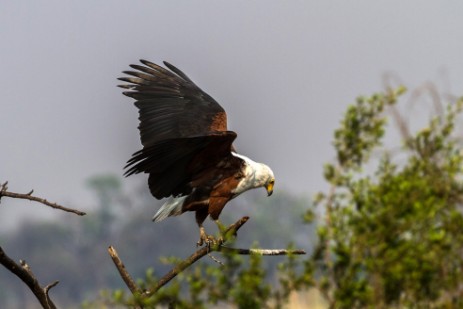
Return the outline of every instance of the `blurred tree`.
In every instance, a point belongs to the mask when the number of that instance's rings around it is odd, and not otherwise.
[[[97,197],[99,202],[100,208],[107,208],[111,207],[113,203],[112,203],[119,194],[121,187],[121,182],[120,178],[114,175],[110,174],[111,175],[102,175],[94,176],[87,180],[87,186],[94,191]]]
[[[101,238],[108,238],[110,234],[110,230],[115,219],[117,211],[117,204],[116,202],[121,193],[121,182],[120,178],[114,175],[96,175],[87,180],[87,186],[95,193],[99,207],[96,216],[91,217],[95,220],[85,220],[86,225],[85,230],[95,229],[94,233],[102,233]]]
[[[333,308],[390,308],[454,308],[463,306],[463,216],[462,212],[463,190],[463,154],[461,140],[455,132],[455,120],[462,110],[463,99],[448,105],[446,112],[433,118],[427,127],[413,135],[407,136],[401,155],[394,158],[390,151],[383,150],[381,155],[371,159],[373,151],[378,150],[385,132],[386,118],[384,110],[396,104],[398,96],[404,92],[404,88],[358,99],[356,104],[349,107],[335,135],[334,144],[337,154],[337,163],[325,165],[325,178],[331,186],[327,193],[319,193],[315,203],[324,205],[325,225],[318,227],[319,244],[312,258],[306,265],[306,274],[315,274],[316,280],[304,281],[306,286],[317,286],[324,294]]]

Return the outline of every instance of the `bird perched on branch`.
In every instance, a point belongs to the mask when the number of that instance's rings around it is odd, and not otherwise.
[[[171,216],[176,216],[188,211],[195,211],[200,231],[199,245],[213,241],[213,237],[206,234],[203,223],[208,215],[216,222],[221,231],[219,216],[226,203],[244,192],[253,188],[264,187],[268,195],[272,194],[275,180],[272,170],[266,165],[252,160],[236,153],[232,144],[237,136],[235,132],[227,130],[227,116],[224,110],[215,100],[196,85],[181,71],[169,63],[163,62],[169,70],[145,60],[140,60],[143,65],[129,65],[135,71],[123,71],[129,76],[118,79],[128,83],[118,86],[129,90],[122,93],[136,100],[135,105],[139,108],[140,134],[143,148],[135,153],[127,163],[125,176],[143,172],[149,174],[148,182],[151,193],[156,199],[169,198],[154,216],[152,221],[159,221]]]

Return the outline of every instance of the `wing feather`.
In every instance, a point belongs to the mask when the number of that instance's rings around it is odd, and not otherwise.
[[[171,70],[181,77],[185,80],[189,81],[189,82],[193,83],[189,77],[180,70],[173,65],[165,61],[163,63]]]

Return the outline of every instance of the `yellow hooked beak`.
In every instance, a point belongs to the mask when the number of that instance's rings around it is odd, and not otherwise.
[[[268,182],[265,187],[267,192],[268,196],[271,196],[273,192],[274,182],[274,180],[272,180]]]

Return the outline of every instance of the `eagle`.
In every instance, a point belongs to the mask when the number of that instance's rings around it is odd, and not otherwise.
[[[213,242],[215,238],[207,234],[202,224],[209,215],[215,222],[221,232],[224,226],[219,222],[219,217],[225,205],[231,200],[247,190],[262,187],[266,189],[268,196],[272,194],[275,181],[274,175],[269,166],[256,162],[245,156],[236,153],[233,143],[238,134],[227,129],[227,114],[220,104],[200,88],[184,73],[168,62],[164,62],[165,68],[146,60],[140,60],[142,65],[134,64],[129,66],[134,70],[122,71],[126,76],[118,79],[126,83],[118,86],[127,90],[122,93],[135,100],[135,105],[139,111],[139,127],[142,149],[134,153],[125,168],[125,176],[144,172],[149,174],[148,183],[151,194],[157,199],[169,198],[154,216],[152,221],[160,221],[171,216],[176,216],[188,211],[194,211],[200,234],[199,246]]]

